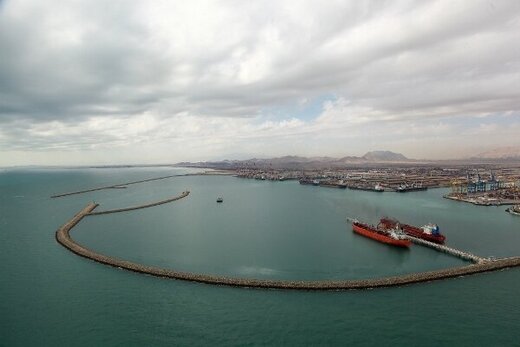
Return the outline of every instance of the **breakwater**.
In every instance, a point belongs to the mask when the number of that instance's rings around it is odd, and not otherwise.
[[[125,189],[127,186],[132,185],[154,181],[167,179],[177,177],[195,176],[210,175],[222,176],[223,175],[231,175],[233,172],[211,171],[207,171],[202,173],[197,173],[177,174],[164,176],[145,179],[141,180],[122,183],[111,185],[91,188],[89,189],[75,191],[57,194],[51,196],[51,198],[57,198],[80,194],[97,191],[103,190],[114,189]]]
[[[141,209],[152,207],[172,202],[183,198],[189,195],[191,193],[188,191],[186,191],[181,194],[172,198],[167,199],[147,204],[142,205],[123,208],[109,210],[93,212],[92,212],[87,215],[98,215],[116,213]]]
[[[73,240],[70,235],[72,228],[99,205],[90,203],[60,228],[56,231],[56,240],[62,245],[77,255],[90,259],[103,264],[139,273],[147,274],[159,277],[197,282],[216,285],[222,285],[240,287],[282,289],[305,290],[339,290],[362,289],[399,286],[463,276],[520,266],[520,257],[503,258],[475,264],[447,269],[395,276],[376,279],[348,280],[295,281],[271,280],[240,278],[235,278],[185,272],[149,266],[115,258],[98,253],[82,246]]]
[[[171,175],[152,178],[135,181],[106,186],[98,187],[82,190],[64,193],[52,195],[51,198],[57,198],[80,194],[97,191],[101,190],[114,189],[123,189],[127,187],[125,186],[153,181],[162,180],[170,178],[182,176],[187,176],[181,174],[179,175]]]

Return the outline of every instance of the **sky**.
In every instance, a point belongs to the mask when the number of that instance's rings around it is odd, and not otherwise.
[[[25,165],[162,164],[184,161],[261,158],[289,155],[341,157],[362,154],[371,150],[391,150],[415,159],[449,159],[465,157],[495,148],[520,145],[520,1],[382,1],[277,1],[164,1],[74,0],[68,1],[0,0],[0,166]]]

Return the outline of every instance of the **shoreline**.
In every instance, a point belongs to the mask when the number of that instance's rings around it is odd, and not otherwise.
[[[492,201],[486,200],[478,199],[478,197],[460,197],[456,196],[444,195],[443,198],[455,201],[469,203],[479,206],[498,206],[515,205],[520,204],[520,200],[503,199],[491,200]]]

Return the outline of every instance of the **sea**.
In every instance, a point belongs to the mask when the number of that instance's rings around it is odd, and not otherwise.
[[[308,186],[292,181],[274,182],[213,175],[180,176],[128,186],[124,189],[103,190],[52,199],[55,194],[163,176],[197,173],[195,169],[164,167],[130,167],[126,168],[16,168],[0,170],[0,346],[181,346],[214,345],[237,346],[275,345],[290,346],[337,345],[346,346],[520,346],[520,269],[509,269],[496,272],[392,288],[324,292],[238,288],[218,286],[153,277],[103,265],[78,256],[56,243],[55,231],[91,201],[99,203],[97,210],[127,207],[163,200],[189,190],[190,196],[174,202],[150,208],[114,214],[85,217],[71,232],[72,238],[87,248],[121,259],[175,270],[232,277],[267,279],[312,280],[376,278],[465,265],[466,261],[417,245],[404,249],[394,248],[354,234],[345,218],[350,217],[376,224],[380,217],[389,216],[414,225],[437,223],[451,246],[485,257],[520,256],[520,218],[505,212],[505,207],[484,207],[443,199],[448,188],[398,194]],[[224,203],[216,203],[216,197],[223,197]]]

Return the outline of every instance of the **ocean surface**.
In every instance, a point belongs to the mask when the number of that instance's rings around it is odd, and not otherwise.
[[[72,237],[86,247],[121,259],[183,271],[238,277],[297,280],[374,278],[465,265],[463,260],[415,245],[408,250],[393,248],[354,234],[344,218],[348,216],[376,224],[381,215],[391,216],[410,224],[437,223],[447,238],[447,244],[483,256],[505,257],[520,254],[520,218],[504,212],[505,207],[482,207],[443,199],[446,188],[402,194],[370,192],[298,185],[296,181],[274,182],[241,179],[229,176],[183,176],[129,186],[125,189],[104,190],[54,199],[49,198],[53,194],[162,176],[195,172],[189,169],[156,168],[82,169],[5,169],[0,171],[0,346],[70,346],[283,345],[520,346],[520,269],[515,269],[396,288],[330,292],[310,292],[232,288],[157,278],[105,266],[77,256],[59,245],[54,238],[55,231],[90,201],[100,203],[99,210],[132,206],[168,198],[188,189],[191,193],[187,198],[157,207],[116,214],[86,217],[72,231]],[[225,198],[222,204],[215,203],[218,196]]]

